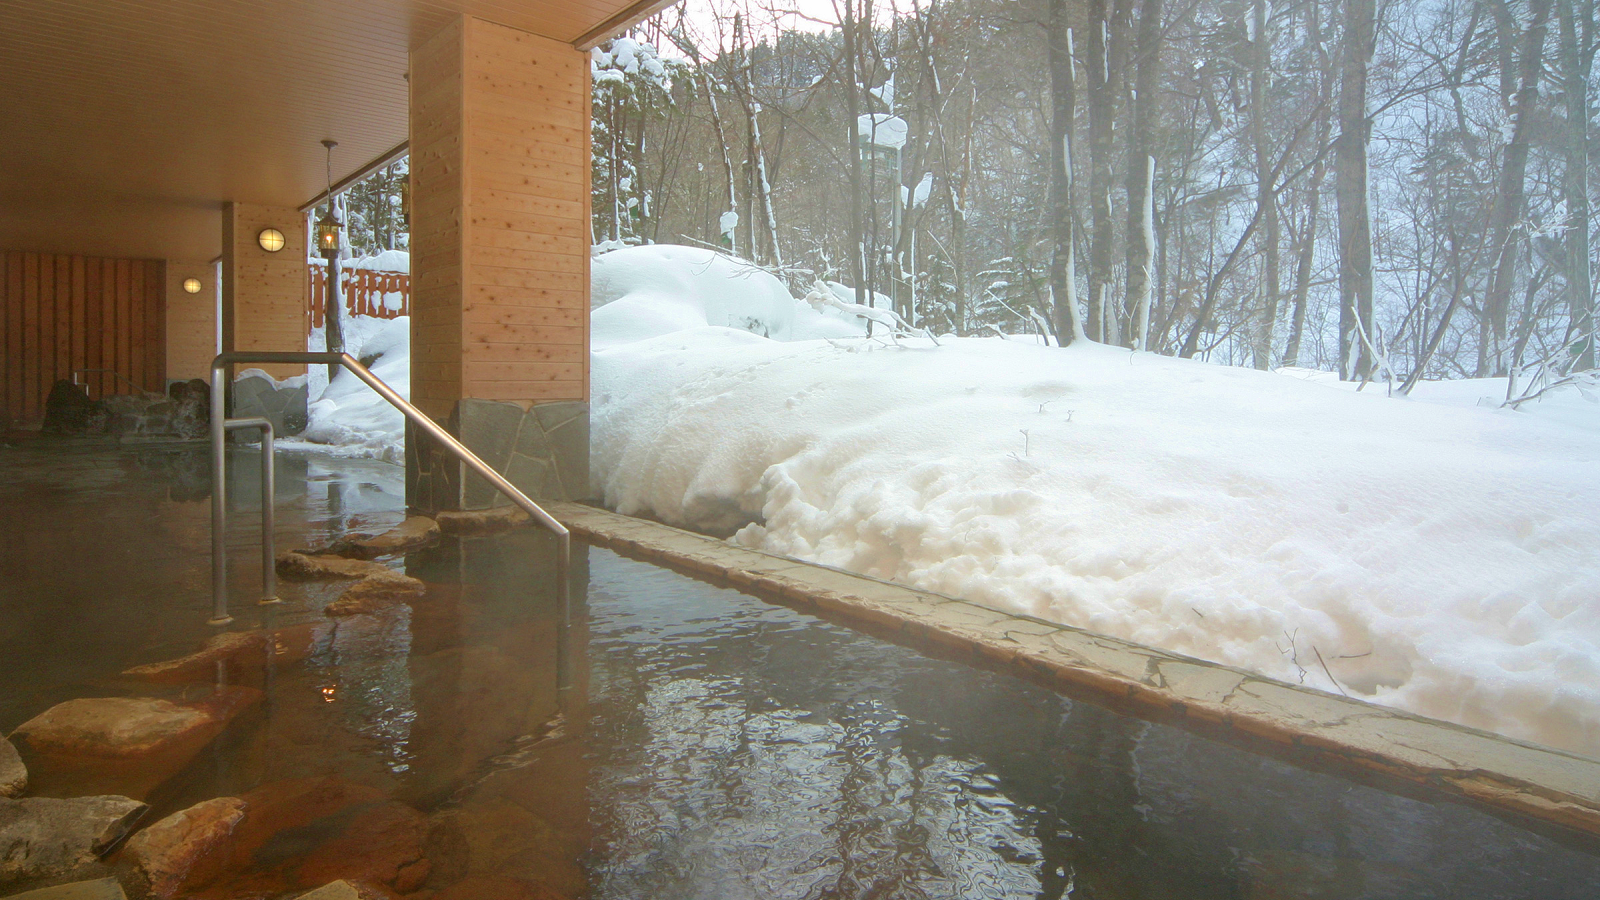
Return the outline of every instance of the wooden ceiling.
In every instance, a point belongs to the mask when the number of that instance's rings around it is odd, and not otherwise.
[[[295,207],[311,199],[325,184],[323,138],[338,140],[332,175],[335,181],[407,139],[407,54],[461,12],[584,47],[667,3],[630,0],[0,0],[0,248],[150,258],[205,260],[220,254],[221,204],[229,200]]]

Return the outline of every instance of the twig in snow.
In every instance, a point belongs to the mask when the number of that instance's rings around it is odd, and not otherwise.
[[[1299,683],[1304,684],[1307,671],[1298,661],[1296,642],[1298,628],[1292,633],[1286,631],[1282,632],[1289,643],[1289,648],[1278,647],[1281,654],[1290,656],[1291,662],[1298,671]]]
[[[1349,696],[1334,677],[1324,661],[1319,649],[1313,643],[1313,649],[1326,675],[1343,696],[1347,697]]]

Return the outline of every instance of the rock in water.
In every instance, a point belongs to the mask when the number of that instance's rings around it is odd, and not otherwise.
[[[230,721],[262,698],[260,690],[239,686],[222,687],[196,701],[181,703],[149,698],[85,698],[61,703],[19,726],[12,735],[27,764],[35,792],[44,793],[76,792],[114,794],[142,798],[186,766]]]
[[[354,558],[368,559],[415,550],[431,545],[438,540],[441,532],[440,526],[431,518],[419,516],[407,517],[403,523],[375,537],[358,536],[342,540],[328,550],[333,553]]]
[[[58,380],[51,389],[45,403],[45,413],[41,428],[44,432],[71,434],[99,433],[105,430],[109,417],[104,405],[90,400],[86,388],[66,380]]]
[[[20,796],[26,789],[28,778],[26,769],[15,747],[5,737],[0,737],[0,798]]]
[[[5,900],[126,900],[126,895],[116,878],[109,877],[86,881],[82,881],[52,886],[11,896]]]
[[[56,705],[18,727],[12,734],[34,753],[106,758],[138,757],[154,754],[180,744],[208,742],[237,712],[259,698],[259,692],[248,688],[230,687],[195,703],[179,704],[163,699],[114,697],[73,699]]]
[[[444,511],[437,514],[436,521],[445,534],[478,534],[498,531],[527,524],[531,519],[528,513],[516,506],[503,506],[484,510]]]
[[[0,799],[0,886],[23,880],[67,876],[96,862],[103,853],[121,840],[148,808],[145,804],[121,796],[98,796],[67,799],[44,798]]]
[[[163,899],[178,897],[215,879],[224,871],[230,858],[228,846],[236,827],[245,815],[245,803],[238,798],[224,797],[210,800],[173,814],[136,834],[128,843],[125,854],[132,861],[150,896]]]

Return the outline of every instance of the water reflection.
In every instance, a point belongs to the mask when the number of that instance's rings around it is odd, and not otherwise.
[[[595,837],[588,861],[594,896],[681,898],[937,898],[1592,897],[1600,880],[1600,861],[1464,807],[1423,803],[1298,769],[1172,728],[1125,718],[1000,676],[936,660],[777,607],[591,549],[589,605],[591,689],[589,804]]]

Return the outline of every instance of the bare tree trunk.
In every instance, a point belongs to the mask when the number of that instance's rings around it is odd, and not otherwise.
[[[1341,380],[1365,380],[1374,364],[1361,331],[1370,336],[1373,323],[1373,287],[1368,172],[1368,150],[1371,126],[1367,106],[1368,66],[1374,52],[1376,0],[1345,0],[1345,24],[1341,50],[1341,76],[1339,110],[1340,133],[1335,146],[1335,187],[1338,206],[1340,310],[1339,371]]]
[[[856,304],[867,305],[868,300],[864,260],[866,249],[862,202],[864,189],[861,154],[861,138],[858,121],[861,111],[858,63],[858,41],[855,0],[843,0],[842,31],[844,56],[846,60],[846,110],[848,171],[851,197],[850,204],[850,269],[855,288]],[[869,320],[868,327],[870,335],[872,324]]]
[[[1485,304],[1491,343],[1487,360],[1494,375],[1506,375],[1509,362],[1506,356],[1511,292],[1518,272],[1524,233],[1525,179],[1530,146],[1529,135],[1532,115],[1538,100],[1538,81],[1543,69],[1542,58],[1552,0],[1529,0],[1529,23],[1523,34],[1517,61],[1519,85],[1511,106],[1512,131],[1496,193],[1492,229],[1494,264]],[[1507,17],[1506,0],[1492,0]]]
[[[727,190],[727,211],[737,215],[738,206],[735,173],[726,135],[715,94],[717,85],[707,73],[705,66],[697,66],[707,95],[710,111],[722,156]],[[731,254],[737,256],[739,252],[736,239],[737,229],[725,229],[719,219],[718,226]]]
[[[1132,110],[1133,126],[1128,154],[1127,197],[1126,297],[1129,325],[1126,344],[1133,349],[1146,350],[1149,328],[1155,236],[1153,183],[1155,167],[1153,127],[1156,113],[1159,80],[1162,0],[1144,0],[1141,4]]]
[[[1320,213],[1321,187],[1325,176],[1326,164],[1319,159],[1312,172],[1307,201],[1308,207],[1306,220],[1297,249],[1297,260],[1290,328],[1283,362],[1284,366],[1298,366],[1301,345],[1303,338],[1309,290],[1315,257],[1315,243]],[[1327,131],[1325,127],[1319,143],[1326,143]]]
[[[1267,0],[1254,0],[1252,13],[1253,19],[1252,63],[1250,78],[1251,127],[1257,185],[1256,201],[1261,211],[1261,250],[1263,258],[1263,271],[1260,289],[1261,305],[1252,351],[1254,367],[1263,370],[1270,368],[1274,329],[1279,303],[1280,279],[1280,224],[1272,160],[1272,147],[1269,141],[1267,91],[1271,62],[1271,41],[1267,33]]]
[[[1067,0],[1049,0],[1049,61],[1052,89],[1050,201],[1053,245],[1050,273],[1053,313],[1053,325],[1059,345],[1066,346],[1085,337],[1076,290],[1073,240],[1075,228],[1072,206],[1072,152],[1073,118],[1076,106],[1076,89],[1073,57],[1073,35],[1067,24]]]
[[[1091,212],[1091,225],[1088,281],[1090,296],[1088,330],[1090,339],[1105,342],[1112,330],[1107,324],[1114,238],[1110,192],[1116,98],[1120,90],[1121,62],[1121,42],[1113,38],[1113,28],[1120,9],[1107,10],[1108,0],[1089,0],[1089,42],[1088,65],[1090,132],[1089,201]]]
[[[1571,331],[1576,339],[1572,363],[1575,370],[1590,370],[1596,366],[1594,298],[1589,249],[1591,216],[1588,183],[1588,131],[1589,127],[1588,84],[1596,51],[1595,35],[1595,0],[1559,0],[1561,77],[1566,98],[1565,172],[1564,189],[1568,216],[1564,270]]]

